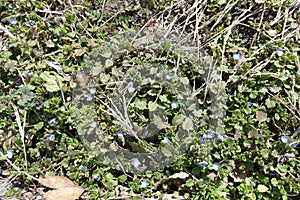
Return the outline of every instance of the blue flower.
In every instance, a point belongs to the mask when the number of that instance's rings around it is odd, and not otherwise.
[[[86,100],[87,101],[92,101],[94,97],[92,96],[94,95],[88,94]]]
[[[212,164],[212,169],[216,171],[219,171],[221,166],[219,165],[221,164],[215,163]]]
[[[262,132],[261,131],[258,135],[258,138],[262,138],[264,136]]]
[[[171,103],[171,108],[173,109],[177,109],[179,105],[177,102],[173,101]]]
[[[83,171],[81,172],[86,172],[87,170],[87,166],[83,166],[81,170]]]
[[[81,72],[77,72],[76,77],[76,78],[80,79],[83,78],[83,73]]]
[[[211,131],[208,131],[206,137],[206,138],[211,139],[213,139],[215,136],[215,132]]]
[[[33,26],[35,25],[35,21],[31,20],[29,20],[30,25]]]
[[[12,150],[7,150],[6,153],[7,158],[10,159],[12,158],[14,154]]]
[[[294,143],[291,144],[292,147],[296,148],[298,144],[296,142]]]
[[[147,180],[143,180],[141,183],[140,188],[147,188],[149,184]]]
[[[168,73],[166,75],[166,79],[168,79],[168,80],[172,79],[172,74]]]
[[[163,74],[164,73],[160,70],[161,71],[157,72],[156,76],[159,77],[161,77]]]
[[[290,140],[289,136],[281,136],[281,141],[286,144],[290,142]]]
[[[14,18],[12,19],[10,19],[9,22],[11,24],[17,24],[17,20]]]
[[[54,120],[53,118],[50,122],[50,126],[55,126],[56,124],[55,118]]]
[[[251,102],[249,102],[247,103],[248,107],[250,107],[254,104]]]
[[[86,38],[86,35],[83,35],[79,37],[82,39]]]
[[[95,128],[97,127],[97,122],[93,121],[94,122],[90,122],[90,127]]]
[[[194,149],[198,149],[199,147],[198,143],[197,145],[196,143],[194,146]]]
[[[77,22],[75,26],[77,27],[81,25],[81,24],[80,20],[79,22]]]
[[[159,41],[159,43],[163,43],[165,41],[162,37]]]
[[[233,98],[235,96],[234,93],[230,95],[230,98]]]
[[[140,164],[141,166],[141,164],[138,158],[134,158],[131,162],[132,165],[136,168],[140,167],[139,166]]]
[[[118,131],[117,134],[118,137],[123,137],[123,132],[122,131]]]
[[[199,164],[201,168],[203,168],[209,164],[205,161],[203,161]]]
[[[204,184],[206,184],[207,185],[209,181],[208,180],[204,180]]]
[[[31,77],[33,73],[34,72],[30,71],[26,73],[27,78],[28,77]]]
[[[236,53],[234,53],[232,57],[233,57],[234,60],[240,60],[240,54]]]
[[[278,56],[282,56],[284,53],[281,48],[277,47],[276,46],[276,51],[278,54]]]
[[[165,143],[171,143],[171,142],[168,137],[164,137],[164,139],[160,142]]]
[[[254,185],[254,182],[250,180],[247,182],[251,185]]]
[[[48,133],[47,138],[49,141],[54,141],[55,140],[55,136],[53,134],[49,134]]]
[[[94,176],[94,179],[99,179],[100,176],[97,172]]]
[[[94,87],[92,88],[89,89],[89,90],[91,94],[95,94],[96,92],[96,88]]]
[[[133,93],[136,89],[131,85],[130,85],[127,87],[128,93],[132,94],[130,93]]]
[[[204,142],[204,138],[203,137],[199,137],[199,140],[202,144]]]
[[[224,136],[223,136],[219,134],[218,133],[217,139],[218,137],[218,140],[224,141],[225,140]]]

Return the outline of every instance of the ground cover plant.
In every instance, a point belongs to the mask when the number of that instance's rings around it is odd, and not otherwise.
[[[299,135],[300,131],[300,62],[299,55],[300,3],[296,1],[232,1],[228,0],[216,1],[170,1],[137,0],[133,1],[103,1],[99,0],[57,1],[16,0],[12,1],[0,1],[0,102],[0,172],[1,178],[0,195],[10,198],[25,199],[24,190],[43,195],[47,199],[146,199],[151,197],[158,199],[298,199],[300,187]],[[127,154],[118,153],[121,147],[122,152],[146,153],[158,151],[162,162],[155,162],[141,158],[126,160]],[[137,35],[147,37],[134,43],[127,42],[119,37],[133,32],[132,39]],[[150,132],[141,132],[141,128],[151,123],[151,130],[161,130],[155,136]],[[191,48],[185,49],[186,44],[201,51],[201,55]],[[185,101],[190,95],[194,97],[195,103]],[[176,151],[176,146],[184,147],[184,151]],[[161,113],[159,117],[152,112]],[[67,195],[58,197],[58,193]],[[200,59],[192,55],[200,55]]]

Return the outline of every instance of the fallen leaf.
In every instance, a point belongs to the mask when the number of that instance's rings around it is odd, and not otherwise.
[[[266,31],[268,33],[268,35],[273,36],[277,35],[277,31],[275,30],[270,30]]]
[[[176,173],[170,176],[169,178],[176,179],[176,178],[185,179],[189,177],[189,174],[185,172],[179,172],[181,173]]]
[[[87,39],[88,45],[88,46],[95,47],[97,45],[94,41],[93,39]]]
[[[76,56],[80,56],[84,54],[85,50],[84,48],[80,48],[82,49],[77,49],[75,50],[75,54]]]
[[[74,186],[72,187],[66,187],[53,190],[49,191],[44,194],[44,198],[47,200],[75,200],[80,197],[83,192],[84,192],[84,189],[79,186]]]
[[[207,175],[212,182],[214,182],[215,178],[217,175],[216,174],[212,172],[213,173],[211,173]]]
[[[223,181],[220,187],[222,190],[225,189],[228,185],[228,178],[226,177],[224,177]]]
[[[1,174],[1,175],[6,176],[7,176],[11,175],[10,170],[3,170]]]
[[[40,184],[46,187],[48,187],[54,189],[60,188],[71,187],[76,186],[71,180],[66,177],[62,176],[49,176],[45,178],[40,177],[39,180]]]

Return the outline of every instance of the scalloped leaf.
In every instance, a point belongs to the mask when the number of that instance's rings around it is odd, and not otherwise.
[[[268,191],[268,187],[264,186],[266,185],[259,184],[257,188],[258,191],[262,193],[267,192]]]
[[[82,187],[78,186],[73,186],[75,187],[69,187],[61,188],[49,191],[44,194],[44,198],[47,200],[75,200],[80,197],[84,190]]]
[[[48,176],[44,178],[40,177],[39,180],[40,184],[46,187],[54,189],[69,187],[77,186],[68,178],[63,176]]]

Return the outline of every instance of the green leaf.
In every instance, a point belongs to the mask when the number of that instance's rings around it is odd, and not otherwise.
[[[110,75],[109,74],[101,73],[100,76],[100,81],[103,83],[107,83],[110,79]]]
[[[276,120],[280,120],[280,115],[277,113],[275,113],[275,116],[274,116]]]
[[[175,156],[173,155],[174,151],[174,150],[171,145],[165,144],[164,144],[161,146],[161,150],[164,155],[164,156],[169,157]]]
[[[45,81],[47,82],[43,84],[45,85],[44,86],[48,92],[56,92],[60,90],[59,83],[62,87],[62,83],[63,79],[61,76],[57,75],[56,76],[50,75],[50,72],[46,71],[41,74],[41,78]]]
[[[184,121],[182,126],[184,130],[189,130],[187,131],[192,130],[193,130],[193,122],[191,118],[187,117]]]
[[[150,112],[151,112],[157,109],[158,106],[157,103],[151,101],[149,102],[148,103],[148,108]]]
[[[135,105],[137,108],[142,110],[147,109],[147,103],[144,101],[137,100],[135,103]]]
[[[182,114],[176,114],[172,121],[173,126],[174,125],[178,125],[182,123],[184,118],[184,115]]]
[[[160,95],[159,98],[162,102],[168,102],[168,99],[166,95]]]
[[[113,61],[114,60],[108,59],[105,61],[105,66],[108,67],[112,66],[114,64]]]
[[[126,181],[127,180],[127,176],[126,175],[122,175],[119,177],[119,181],[122,183]]]
[[[259,108],[259,109],[256,113],[256,118],[259,123],[260,123],[267,120],[267,115],[265,107],[263,107]]]
[[[265,149],[262,149],[261,151],[261,155],[265,158],[267,159],[269,156],[269,150]]]
[[[153,89],[150,90],[146,93],[149,94],[151,96],[156,96],[157,92],[157,90]]]
[[[35,130],[39,130],[43,127],[44,123],[45,122],[39,122],[39,123],[34,125]]]
[[[186,186],[188,187],[192,187],[194,184],[192,179],[188,179],[186,182]]]
[[[266,185],[259,184],[257,188],[259,192],[263,193],[268,191],[268,187],[264,186]]]
[[[278,183],[277,179],[276,178],[272,178],[271,180],[271,184],[276,187]]]

